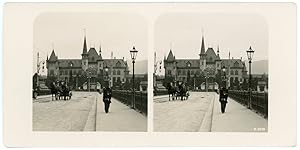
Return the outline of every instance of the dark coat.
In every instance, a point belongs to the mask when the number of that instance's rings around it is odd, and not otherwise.
[[[104,88],[103,91],[103,101],[107,99],[109,99],[110,100],[112,96],[112,90],[109,88]]]
[[[220,103],[222,101],[226,101],[227,103],[228,95],[228,89],[220,89],[220,94],[219,99]]]

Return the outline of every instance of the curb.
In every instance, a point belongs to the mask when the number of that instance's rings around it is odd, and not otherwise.
[[[214,106],[215,100],[215,94],[214,97],[212,101],[211,101],[208,109],[207,112],[206,112],[201,124],[200,129],[199,128],[198,132],[211,132],[212,123],[213,115]]]
[[[89,112],[87,120],[85,125],[83,131],[96,131],[96,123],[95,125],[97,114],[97,105],[96,107],[97,103],[98,95],[96,95],[96,100],[94,101],[90,111]]]

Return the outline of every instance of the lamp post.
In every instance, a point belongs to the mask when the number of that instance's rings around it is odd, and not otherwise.
[[[105,83],[107,80],[107,84],[110,84],[108,82],[108,69],[107,64],[104,69],[105,71]],[[107,86],[109,85],[105,85]]]
[[[89,70],[88,74],[88,78],[87,76],[88,80],[88,90],[90,93],[90,82],[91,76],[91,72]]]
[[[251,76],[251,65],[254,52],[254,50],[252,50],[251,45],[249,49],[250,50],[245,51],[247,52],[247,54],[249,62],[249,95],[248,108],[251,109],[252,109],[251,104],[252,94],[251,81],[252,77]]]
[[[224,78],[223,79],[224,85],[223,85],[225,89],[227,85],[226,80],[226,69],[224,65],[222,68],[222,71],[224,75],[223,76]]]
[[[135,78],[134,70],[134,66],[137,55],[137,51],[138,52],[135,48],[134,45],[132,50],[130,50],[130,51],[133,67],[133,74],[132,79],[133,85],[132,89],[133,87],[133,95],[132,104],[132,108],[135,109],[135,87],[134,76]]]
[[[206,77],[206,92],[208,92],[208,74],[209,72],[207,70],[206,75],[205,79]]]
[[[189,88],[190,84],[190,79],[191,81],[190,77],[191,78],[190,70],[191,64],[189,62],[188,64],[187,67],[188,65],[187,76],[187,85]]]

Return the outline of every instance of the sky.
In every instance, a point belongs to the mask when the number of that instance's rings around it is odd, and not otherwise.
[[[263,17],[255,14],[245,14],[207,13],[208,14],[200,13],[169,13],[160,16],[155,23],[154,32],[154,47],[157,54],[157,60],[163,60],[163,57],[168,55],[170,49],[171,49],[176,58],[192,58],[197,59],[199,56],[202,36],[204,36],[205,48],[212,47],[217,53],[217,47],[219,46],[221,59],[229,59],[229,51],[230,53],[230,57],[239,58],[246,60],[247,58],[246,50],[251,46],[254,51],[255,51],[253,61],[264,60],[268,60],[268,27],[266,22]]]
[[[113,57],[120,58],[124,57],[126,61],[131,59],[129,51],[131,50],[133,46],[138,50],[137,61],[147,59],[148,37],[148,31],[147,21],[142,17],[136,14],[126,13],[109,13],[111,12],[103,13],[63,13],[48,13],[42,14],[35,19],[33,28],[34,32],[33,37],[33,72],[36,72],[37,56],[38,51],[40,55],[40,60],[45,60],[48,54],[49,58],[53,48],[58,58],[76,58],[80,59],[83,47],[84,36],[86,33],[88,49],[94,46],[99,53],[100,42],[101,43],[102,55],[103,58],[111,58],[111,54],[113,51]],[[41,74],[45,74],[45,72]]]

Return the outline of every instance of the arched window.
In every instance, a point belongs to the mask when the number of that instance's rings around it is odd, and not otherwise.
[[[116,70],[113,70],[113,75],[116,75]]]
[[[231,75],[234,75],[234,73],[232,69],[230,72]]]
[[[235,70],[235,75],[238,75],[238,70]]]
[[[117,70],[117,75],[120,75],[120,70]]]

